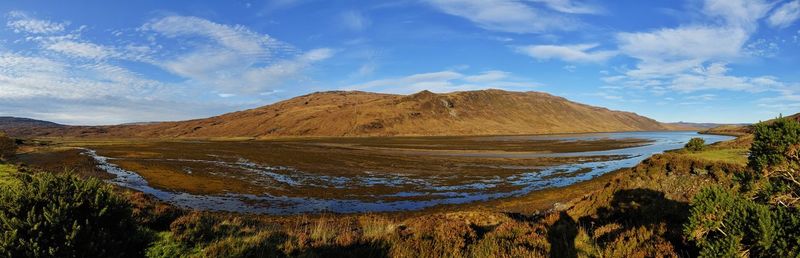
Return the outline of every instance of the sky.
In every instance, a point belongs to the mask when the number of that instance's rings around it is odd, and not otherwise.
[[[336,0],[208,1],[11,1],[0,1],[0,116],[19,116],[70,124],[94,125],[201,118],[259,106],[318,91],[347,90],[408,94],[424,90],[447,92],[494,88],[515,91],[541,91],[586,104],[633,112],[664,122],[688,121],[693,122],[740,123],[752,122],[800,112],[800,0],[428,0],[360,1]]]

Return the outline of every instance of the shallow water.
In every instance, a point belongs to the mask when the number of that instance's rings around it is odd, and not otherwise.
[[[338,196],[330,196],[325,198],[286,196],[271,194],[253,194],[229,193],[213,195],[202,195],[165,190],[150,186],[145,178],[135,172],[124,169],[114,163],[114,158],[100,156],[94,150],[86,149],[85,154],[94,158],[102,169],[117,176],[109,182],[153,195],[157,198],[176,205],[196,209],[273,214],[285,214],[331,212],[342,213],[417,210],[444,204],[459,204],[525,195],[533,191],[554,187],[564,186],[587,180],[621,168],[632,167],[648,157],[667,150],[681,148],[691,137],[702,137],[708,144],[734,138],[729,136],[703,135],[692,132],[627,132],[623,133],[606,133],[530,136],[509,136],[487,137],[487,141],[500,141],[506,139],[585,141],[601,139],[647,139],[651,142],[643,146],[602,151],[558,153],[520,152],[507,153],[499,152],[455,153],[418,151],[414,155],[439,155],[484,158],[498,158],[519,159],[549,157],[608,157],[599,161],[579,161],[573,164],[523,168],[516,167],[525,172],[508,175],[482,175],[453,183],[448,176],[435,175],[425,176],[369,171],[353,176],[327,175],[301,171],[290,167],[261,164],[241,158],[235,161],[189,159],[161,159],[157,161],[189,163],[240,170],[255,178],[254,182],[263,186],[300,191],[307,188],[322,189],[333,189],[369,187],[377,186],[397,190],[386,194],[373,194]],[[185,172],[191,174],[191,168],[186,167]]]

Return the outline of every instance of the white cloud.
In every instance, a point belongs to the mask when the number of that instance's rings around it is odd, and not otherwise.
[[[633,69],[624,69],[619,76],[607,76],[606,83],[614,85],[647,90],[658,95],[671,91],[690,92],[708,90],[723,90],[756,92],[776,90],[775,80],[766,76],[756,77],[730,75],[727,63],[735,62],[745,57],[758,56],[768,56],[778,48],[774,45],[764,41],[751,42],[751,37],[757,30],[759,21],[766,16],[773,5],[760,0],[705,0],[701,12],[706,18],[692,24],[679,26],[675,28],[663,28],[645,32],[623,32],[616,35],[620,53],[638,60]]]
[[[561,15],[540,10],[520,1],[508,0],[424,0],[428,3],[445,13],[463,18],[469,20],[484,29],[498,31],[516,33],[538,33],[553,30],[570,30],[575,28],[580,24],[577,20]]]
[[[670,28],[662,29],[651,32],[629,33],[620,33],[616,36],[621,51],[625,54],[646,62],[679,62],[689,60],[698,60],[703,61],[712,59],[738,57],[742,47],[749,37],[747,32],[738,28],[712,27],[691,26],[693,27]]]
[[[142,29],[158,32],[164,35],[172,38],[186,36],[204,36],[218,43],[219,45],[235,51],[260,57],[269,55],[273,49],[290,48],[289,46],[272,38],[267,35],[254,32],[243,26],[231,26],[212,22],[201,18],[188,16],[167,16],[149,22],[142,26]]]
[[[229,92],[236,91],[252,93],[269,90],[297,76],[312,64],[327,59],[335,52],[326,48],[317,49],[303,53],[292,46],[277,40],[268,35],[255,32],[241,26],[232,26],[215,23],[198,17],[168,16],[153,20],[141,27],[146,31],[154,31],[169,38],[191,42],[194,47],[188,50],[171,49],[176,55],[166,57],[154,63],[175,74],[189,79],[194,83],[200,84]]]
[[[703,12],[710,17],[714,18],[718,18],[722,20],[722,24],[729,26],[738,27],[752,32],[757,26],[758,20],[765,16],[772,7],[773,5],[762,0],[704,0]]]
[[[101,59],[106,58],[112,55],[113,51],[103,46],[91,43],[85,42],[78,42],[65,40],[63,41],[58,41],[48,45],[46,48],[49,50],[59,52],[68,55],[77,57],[93,59]]]
[[[196,17],[169,16],[152,20],[131,33],[109,44],[101,44],[81,37],[86,26],[70,29],[68,24],[35,19],[21,13],[11,13],[6,26],[22,34],[12,43],[24,46],[23,50],[0,49],[0,104],[0,115],[26,116],[74,124],[100,124],[143,121],[184,119],[213,115],[256,105],[262,97],[258,93],[280,92],[279,86],[290,80],[303,77],[304,72],[314,64],[331,57],[335,51],[325,47],[302,52],[290,45],[244,27],[220,24]],[[166,72],[162,76],[173,74],[175,79],[153,79],[130,70],[129,61],[144,69],[160,68]],[[111,35],[122,35],[111,31]]]
[[[477,75],[468,76],[464,77],[464,81],[475,83],[480,82],[492,82],[502,80],[507,78],[511,75],[509,72],[494,70],[490,71],[487,71]]]
[[[436,72],[415,74],[407,76],[387,79],[376,80],[350,86],[343,88],[349,90],[368,90],[385,92],[407,94],[427,90],[435,92],[447,92],[493,88],[523,90],[529,90],[530,88],[540,86],[539,83],[513,78],[510,73],[504,71],[492,70],[472,75],[468,75],[463,73],[452,71],[442,71]]]
[[[146,97],[145,93],[158,94],[164,85],[156,81],[145,79],[123,68],[106,64],[72,64],[44,57],[28,56],[12,53],[0,53],[0,84],[4,90],[0,90],[0,99],[10,100],[14,99],[45,98],[68,100],[81,100],[105,98],[113,96],[129,96],[133,98]]]
[[[687,100],[695,100],[710,101],[715,100],[717,96],[714,94],[700,94],[702,95],[698,95],[688,96],[684,98]]]
[[[360,31],[366,28],[370,25],[371,21],[365,16],[360,12],[355,11],[347,11],[342,13],[340,17],[343,24],[346,28],[357,31]]]
[[[250,91],[263,91],[267,86],[279,84],[282,81],[297,75],[306,68],[315,63],[329,58],[333,56],[334,50],[323,48],[309,51],[293,59],[281,61],[268,66],[248,69],[241,75],[244,80],[245,84],[238,86],[247,90],[249,86]]]
[[[537,59],[543,60],[558,59],[569,62],[602,62],[616,55],[615,51],[592,50],[598,47],[598,44],[578,44],[576,45],[536,45],[522,46],[515,48],[520,52]]]
[[[9,13],[10,20],[6,23],[8,27],[14,30],[15,33],[49,34],[54,33],[60,32],[64,31],[66,24],[31,18],[26,14],[22,12],[17,11],[13,11]]]
[[[528,1],[543,3],[548,7],[554,10],[565,13],[580,14],[595,14],[602,13],[603,9],[597,6],[591,5],[584,3],[577,2],[573,0],[530,0]]]
[[[800,19],[800,0],[795,0],[784,4],[778,8],[774,10],[767,20],[769,25],[773,27],[780,28],[785,28],[791,25],[799,19]]]

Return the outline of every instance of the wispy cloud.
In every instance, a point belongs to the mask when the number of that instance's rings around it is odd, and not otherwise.
[[[603,8],[599,6],[573,0],[529,0],[529,1],[542,3],[546,5],[547,7],[559,12],[575,14],[596,14],[606,12]]]
[[[288,81],[303,76],[303,72],[314,64],[329,58],[336,52],[332,49],[321,48],[304,51],[266,35],[255,32],[243,26],[220,24],[196,17],[167,16],[151,20],[138,28],[136,42],[118,41],[111,44],[94,42],[81,36],[85,27],[71,28],[68,21],[59,23],[35,18],[23,12],[8,13],[7,27],[19,35],[17,41],[29,48],[21,52],[0,48],[0,99],[4,104],[0,110],[0,114],[8,112],[14,107],[34,117],[68,123],[107,123],[115,121],[181,119],[216,113],[205,113],[213,109],[230,111],[240,107],[242,102],[229,99],[239,96],[261,96],[253,93],[274,92]],[[119,64],[132,62],[139,66],[158,69],[182,80],[155,78],[135,72]],[[49,103],[49,109],[27,104],[43,101]],[[170,40],[179,41],[184,44],[162,44]],[[81,115],[64,115],[75,111]],[[108,117],[116,111],[119,117]],[[216,97],[227,101],[214,101]]]
[[[101,59],[106,58],[112,55],[113,51],[103,46],[91,43],[85,42],[78,42],[67,40],[60,40],[47,45],[46,49],[68,55],[76,57],[94,59]]]
[[[595,50],[600,44],[578,44],[576,45],[532,45],[516,47],[516,50],[522,53],[537,59],[542,60],[558,59],[568,62],[602,62],[616,55],[617,51],[601,50]]]
[[[634,68],[625,70],[622,75],[606,77],[606,83],[651,90],[657,94],[662,94],[666,91],[688,92],[706,90],[760,91],[773,89],[772,85],[765,83],[768,76],[756,77],[730,75],[727,63],[734,62],[754,53],[748,48],[748,43],[758,27],[759,20],[765,17],[773,5],[759,0],[748,1],[740,0],[705,0],[701,10],[704,18],[694,24],[684,25],[673,28],[663,28],[645,32],[622,32],[615,35],[620,53],[638,60]]]
[[[24,12],[17,11],[13,11],[7,14],[9,18],[7,25],[10,28],[16,33],[50,34],[64,31],[67,23],[62,23],[32,18]]]
[[[568,16],[557,13],[539,9],[532,5],[524,2],[511,0],[426,0],[424,1],[445,13],[466,19],[485,29],[489,30],[516,33],[539,33],[552,30],[571,30],[577,28],[581,22]]]
[[[317,49],[304,53],[293,46],[275,39],[268,35],[255,32],[244,27],[220,24],[196,17],[176,16],[168,16],[153,20],[142,26],[143,30],[156,32],[168,38],[180,40],[193,40],[195,47],[187,50],[171,49],[168,55],[156,64],[175,74],[189,79],[193,82],[227,91],[256,92],[270,90],[296,75],[313,63],[324,60],[333,55],[333,51],[329,49]]]
[[[786,3],[775,9],[771,14],[767,20],[769,24],[773,27],[784,28],[788,27],[797,21],[800,17],[800,0],[795,0]]]
[[[442,71],[427,73],[414,74],[406,76],[386,79],[376,80],[349,86],[344,88],[347,90],[367,90],[394,93],[408,94],[424,90],[428,90],[436,92],[446,92],[485,89],[492,88],[516,90],[529,90],[535,87],[541,86],[541,84],[527,80],[516,78],[509,73],[504,71],[493,70],[475,74],[466,74],[454,71]]]
[[[361,31],[368,27],[371,23],[370,19],[360,12],[353,10],[342,12],[340,16],[341,21],[344,26],[348,29],[356,31]]]

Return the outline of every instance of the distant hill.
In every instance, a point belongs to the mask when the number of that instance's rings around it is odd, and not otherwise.
[[[725,125],[712,128],[703,131],[703,133],[714,134],[721,134],[738,136],[748,134],[753,132],[753,125],[748,124],[746,125]],[[793,119],[800,122],[800,113],[789,116],[786,116],[786,118]],[[763,121],[768,123],[774,119]]]
[[[749,124],[729,124],[707,123],[700,123],[684,122],[680,121],[682,122],[664,123],[664,124],[674,130],[680,130],[701,131],[706,130],[717,127],[726,126],[746,126]]]
[[[44,132],[58,131],[58,129],[66,128],[67,126],[47,121],[25,118],[2,116],[0,119],[0,131],[6,132],[7,134],[12,136],[21,135],[40,135]]]
[[[526,134],[669,130],[669,127],[651,119],[629,112],[615,111],[573,102],[563,98],[539,92],[513,92],[498,90],[482,90],[438,94],[426,91],[410,95],[383,94],[355,91],[320,92],[297,97],[270,105],[208,118],[185,121],[109,126],[46,128],[29,136],[113,137],[269,137],[292,136],[362,136]]]

